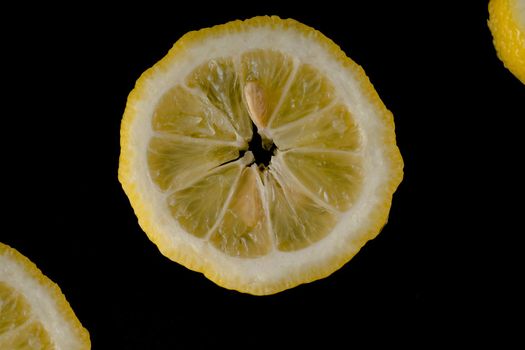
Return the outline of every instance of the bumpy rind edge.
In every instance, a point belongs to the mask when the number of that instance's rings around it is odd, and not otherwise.
[[[81,348],[87,350],[91,349],[91,345],[90,336],[88,330],[82,326],[62,291],[59,286],[42,273],[42,271],[29,259],[15,249],[5,244],[0,243],[0,256],[6,256],[22,266],[24,271],[34,280],[35,280],[42,286],[43,286],[57,305],[57,309],[64,319],[68,321],[83,347]]]
[[[293,19],[282,19],[276,16],[259,16],[242,21],[238,20],[188,33],[179,39],[165,57],[143,73],[129,95],[121,125],[121,153],[119,161],[118,177],[130,201],[141,226],[152,242],[157,245],[162,254],[192,270],[203,273],[206,277],[222,287],[256,295],[268,295],[277,293],[295,286],[324,278],[336,271],[353,258],[366,242],[376,237],[387,222],[393,195],[403,177],[403,160],[397,146],[393,115],[384,105],[363,69],[346,55],[334,42],[318,31]],[[358,78],[361,87],[384,121],[385,131],[383,136],[391,171],[390,181],[383,186],[381,206],[372,213],[374,225],[361,235],[362,239],[359,243],[354,242],[346,254],[335,256],[313,272],[297,274],[290,279],[274,281],[263,285],[246,285],[235,279],[226,279],[211,266],[200,261],[199,256],[193,252],[183,252],[168,248],[167,238],[157,231],[154,223],[149,220],[141,196],[134,183],[131,171],[130,157],[134,151],[130,145],[130,132],[133,121],[137,116],[133,107],[140,99],[147,80],[158,70],[164,70],[187,46],[211,36],[218,36],[232,32],[243,31],[249,27],[267,26],[295,30],[312,37],[324,46],[341,64]]]
[[[491,0],[488,6],[489,14],[488,25],[493,37],[493,42],[499,59],[503,62],[504,66],[525,85],[525,33],[520,28],[512,11],[513,0]]]

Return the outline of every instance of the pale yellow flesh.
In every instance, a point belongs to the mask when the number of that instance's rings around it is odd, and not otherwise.
[[[228,255],[249,258],[256,258],[267,254],[273,249],[288,251],[305,248],[328,234],[334,227],[338,211],[347,211],[359,194],[361,180],[360,133],[348,109],[337,101],[332,84],[313,66],[294,62],[294,58],[274,50],[253,50],[238,56],[213,58],[190,73],[186,85],[177,85],[165,93],[156,108],[152,120],[152,127],[157,134],[149,143],[148,155],[150,175],[160,190],[169,193],[169,205],[175,219],[189,233],[203,239],[209,239],[213,246]],[[231,145],[238,139],[250,140],[252,136],[252,121],[261,131],[263,137],[276,143],[278,150],[268,168],[254,166],[243,169],[228,162],[238,157],[238,151],[247,150],[245,142],[236,147]],[[203,138],[215,143],[204,143]],[[297,181],[305,187],[297,186]]]

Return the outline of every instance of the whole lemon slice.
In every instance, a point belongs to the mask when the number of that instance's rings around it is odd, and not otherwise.
[[[58,286],[50,280],[29,260],[13,248],[0,243],[0,349],[11,350],[79,350],[90,349],[90,342],[89,333],[82,326]]]
[[[327,276],[349,261],[368,240],[374,238],[386,222],[393,193],[402,179],[403,162],[396,144],[393,117],[384,106],[361,68],[351,60],[331,41],[317,31],[294,20],[275,17],[257,17],[243,21],[235,21],[184,35],[164,58],[143,74],[129,96],[121,127],[121,149],[119,178],[143,229],[164,255],[193,270],[200,271],[220,286],[254,294],[270,294]]]
[[[510,70],[524,85],[525,83],[525,0],[491,0],[489,4],[489,12],[490,18],[488,24],[493,36],[493,40],[498,56],[503,62],[506,68]]]

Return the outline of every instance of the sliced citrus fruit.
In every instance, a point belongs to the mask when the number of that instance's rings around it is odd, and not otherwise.
[[[90,342],[89,333],[81,325],[58,286],[46,277],[31,261],[14,249],[0,242],[0,349],[21,350],[53,350],[66,349],[70,350],[85,349],[90,349]]]
[[[199,271],[221,286],[253,294],[270,294],[327,276],[351,259],[366,242],[376,236],[386,222],[393,194],[403,176],[403,162],[396,144],[392,115],[384,106],[361,68],[347,57],[335,44],[317,31],[294,20],[275,17],[257,17],[243,21],[236,21],[184,35],[164,58],[144,73],[129,96],[121,127],[121,148],[119,178],[143,229],[164,255],[194,270]]]
[[[525,85],[525,0],[491,0],[489,4],[489,14],[490,16],[488,24],[493,36],[493,40],[498,56],[507,68]]]

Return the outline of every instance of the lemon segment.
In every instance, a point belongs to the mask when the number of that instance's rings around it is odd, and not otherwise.
[[[292,82],[289,89],[283,97],[283,102],[275,117],[270,124],[270,128],[276,128],[304,117],[310,114],[315,113],[329,105],[334,99],[334,89],[332,85],[319,71],[309,64],[301,64],[298,69]]]
[[[38,322],[31,322],[16,330],[18,331],[11,336],[2,341],[0,338],[0,349],[25,350],[55,350],[57,349],[53,344],[48,334],[43,326]]]
[[[231,200],[226,210],[222,221],[210,239],[211,243],[219,250],[231,256],[249,258],[253,258],[267,254],[272,248],[272,243],[270,238],[261,194],[258,171],[255,165],[244,169]]]
[[[198,67],[188,76],[187,81],[188,86],[196,89],[202,92],[217,110],[221,111],[227,118],[227,119],[241,139],[247,140],[252,136],[250,120],[247,115],[247,112],[243,105],[241,83],[239,75],[231,58],[218,58],[213,59]],[[184,105],[185,101],[181,101],[181,105]]]
[[[237,139],[235,131],[227,117],[223,112],[219,110],[207,99],[194,94],[180,86],[176,86],[165,94],[159,102],[153,116],[152,123],[153,130],[162,134],[166,134],[186,136],[196,138],[204,138],[234,142]]]
[[[323,148],[345,150],[358,150],[362,141],[360,132],[348,109],[344,106],[339,104],[327,109],[311,114],[306,118],[287,124],[280,128],[271,130],[271,136],[278,149],[283,150],[300,147]]]
[[[259,93],[263,96],[261,97],[265,102],[265,106],[264,113],[261,113],[255,120],[252,118],[259,129],[263,129],[267,126],[275,112],[282,95],[286,92],[287,84],[294,70],[294,64],[292,58],[280,52],[273,50],[264,50],[258,49],[243,54],[240,59],[241,65],[241,76],[245,87],[251,82],[256,82],[261,91]]]
[[[6,333],[14,329],[19,327],[26,322],[29,318],[30,309],[24,297],[11,288],[4,282],[0,282],[0,334]]]
[[[222,208],[227,201],[229,195],[240,175],[243,167],[238,163],[232,163],[222,166],[211,172],[203,178],[190,186],[171,194],[168,198],[168,202],[173,216],[186,231],[198,237],[204,237],[208,234],[219,218]]]
[[[327,236],[334,226],[337,220],[336,214],[315,202],[312,198],[296,187],[293,182],[284,180],[277,170],[266,172],[265,182],[269,207],[269,214],[273,232],[275,236],[277,250],[289,252],[303,249]]]
[[[151,178],[159,187],[163,191],[181,189],[185,188],[197,180],[203,177],[210,170],[220,165],[238,157],[239,153],[238,148],[232,145],[224,144],[213,144],[184,139],[167,137],[152,137],[148,149],[148,164]]]
[[[333,207],[339,211],[346,211],[358,199],[363,180],[363,170],[361,166],[362,161],[360,156],[348,152],[324,150],[312,150],[299,148],[281,153],[282,161],[293,176],[313,194],[327,205]]]

